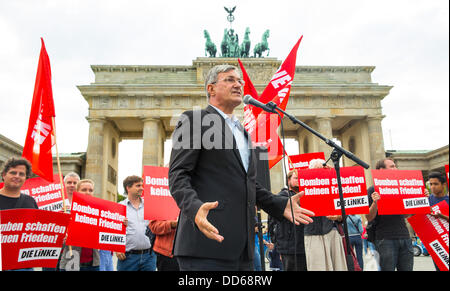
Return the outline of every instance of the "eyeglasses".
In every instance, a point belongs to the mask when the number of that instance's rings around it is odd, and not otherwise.
[[[242,86],[246,85],[245,84],[245,81],[241,79],[237,79],[233,77],[228,77],[226,78],[221,80],[215,81],[217,82],[212,82],[212,84],[214,84],[220,81],[223,81],[227,83],[233,84],[237,82]]]

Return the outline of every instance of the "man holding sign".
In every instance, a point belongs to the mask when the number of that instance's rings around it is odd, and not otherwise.
[[[414,262],[412,246],[412,242],[405,221],[404,215],[378,215],[378,204],[381,197],[379,193],[375,191],[375,189],[372,185],[368,190],[370,208],[369,209],[369,213],[366,217],[369,223],[372,222],[375,226],[375,246],[380,255],[380,266],[382,271],[393,271],[397,268],[398,271],[412,271]],[[377,162],[376,167],[377,170],[383,169],[386,170],[397,170],[395,163],[392,159],[387,158]]]
[[[437,172],[431,172],[429,175],[429,181],[431,193],[430,192],[429,198],[430,206],[433,206],[437,204],[442,201],[446,201],[448,205],[449,201],[449,197],[445,192],[445,186],[446,179],[441,173]],[[448,221],[449,221],[449,217],[439,213],[440,214],[436,214],[436,216],[444,219]]]
[[[12,157],[6,161],[1,174],[4,185],[0,190],[0,210],[23,208],[39,209],[34,198],[28,195],[20,193],[20,189],[25,182],[31,175],[31,164],[25,158],[16,158]],[[33,269],[25,269],[29,271]],[[0,260],[1,258],[1,252],[0,254]]]

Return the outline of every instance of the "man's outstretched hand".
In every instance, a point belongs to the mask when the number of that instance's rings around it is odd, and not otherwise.
[[[195,222],[200,231],[208,238],[211,239],[221,242],[224,240],[224,237],[220,235],[218,230],[207,220],[207,216],[209,213],[210,209],[215,209],[218,205],[218,201],[214,202],[207,202],[203,204],[202,205],[199,209],[195,217]]]
[[[313,220],[309,217],[315,215],[314,212],[308,210],[303,208],[301,208],[299,203],[300,199],[304,194],[303,190],[302,192],[299,193],[291,197],[293,208],[293,210],[295,221],[293,221],[291,209],[291,202],[289,199],[284,212],[284,217],[290,221],[295,223],[296,225],[303,224],[308,224],[313,222]]]

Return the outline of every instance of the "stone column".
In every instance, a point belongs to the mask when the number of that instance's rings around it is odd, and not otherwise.
[[[332,121],[333,117],[331,116],[319,116],[315,119],[317,126],[317,131],[322,135],[329,139],[333,139],[332,132]],[[325,158],[328,159],[331,153],[332,149],[332,148],[325,143],[325,142],[318,138],[318,137],[314,136],[314,138],[317,138],[318,142],[318,148],[319,152],[324,152],[325,154]]]
[[[103,193],[104,188],[103,182],[107,180],[102,178],[106,175],[104,167],[104,129],[106,120],[103,118],[93,118],[87,117],[89,124],[89,129],[88,146],[86,156],[86,166],[85,177],[94,181],[95,185],[95,194],[99,195],[99,194]]]
[[[155,118],[142,118],[143,124],[143,152],[142,161],[143,165],[163,166],[164,160],[164,141],[165,135],[163,130],[162,125],[160,120]]]
[[[381,121],[386,116],[380,115],[373,115],[367,117],[368,131],[370,151],[371,168],[375,170],[375,165],[378,160],[385,158],[385,154],[383,134]]]

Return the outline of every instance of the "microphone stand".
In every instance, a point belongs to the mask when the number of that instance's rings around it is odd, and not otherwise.
[[[346,221],[347,217],[345,211],[345,206],[343,196],[341,181],[339,159],[344,155],[348,158],[352,160],[366,169],[370,167],[368,164],[361,160],[352,153],[338,145],[333,141],[327,138],[304,123],[293,116],[287,113],[276,105],[273,101],[265,104],[268,110],[272,113],[277,113],[276,110],[282,113],[290,119],[293,123],[301,126],[316,136],[321,139],[328,145],[333,148],[333,150],[328,160],[332,159],[337,177],[339,193],[339,199],[340,203],[343,222],[343,226],[346,245],[346,254],[347,266],[349,271],[354,271],[354,267],[349,241],[348,229]]]
[[[266,271],[265,264],[264,242],[263,235],[263,230],[261,216],[261,212],[259,207],[257,207],[257,223],[258,231],[259,249],[260,255],[261,271]]]

